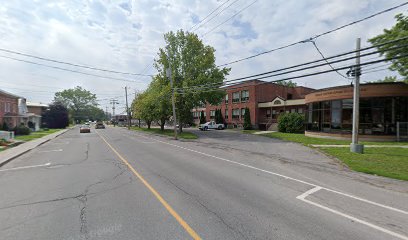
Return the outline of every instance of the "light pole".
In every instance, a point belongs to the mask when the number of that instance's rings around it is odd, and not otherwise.
[[[169,77],[170,83],[170,85],[172,93],[172,104],[173,118],[174,136],[176,140],[178,139],[177,132],[177,124],[176,117],[175,100],[175,95],[173,87],[173,79],[172,72],[171,68],[169,51],[167,51],[167,57],[169,66],[166,70],[166,75],[168,79]]]

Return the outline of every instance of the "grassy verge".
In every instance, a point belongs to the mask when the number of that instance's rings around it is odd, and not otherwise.
[[[305,136],[304,134],[298,134],[286,133],[274,132],[272,133],[263,134],[260,136],[263,136],[280,139],[282,140],[300,143],[306,146],[315,145],[348,145],[352,142],[349,140],[339,140],[331,139],[317,138]],[[360,142],[366,145],[408,145],[408,143],[406,142]]]
[[[174,136],[174,130],[170,129],[166,129],[163,131],[162,131],[158,128],[153,128],[149,129],[145,128],[131,127],[132,130],[142,131],[152,133],[169,136]],[[193,133],[184,131],[184,132],[178,134],[178,137],[184,139],[195,139],[199,138]]]
[[[33,132],[29,135],[24,135],[16,136],[15,138],[16,140],[25,141],[29,141],[51,134],[59,131],[63,129],[50,129],[48,130],[42,130],[35,132]]]
[[[351,153],[349,148],[321,148],[322,151],[337,158],[342,161],[355,171],[398,179],[408,181],[408,149],[404,148],[365,148],[364,154]]]
[[[348,147],[321,147],[320,150],[329,155],[335,157],[343,162],[353,170],[360,172],[393,178],[408,181],[408,148],[389,148],[385,147],[377,148],[364,148],[364,154],[351,153]],[[308,137],[303,134],[295,134],[274,132],[274,133],[263,134],[260,136],[264,136],[299,143],[306,146],[315,145],[350,145],[350,140],[341,140],[327,139]],[[361,142],[366,145],[408,145],[406,142]]]

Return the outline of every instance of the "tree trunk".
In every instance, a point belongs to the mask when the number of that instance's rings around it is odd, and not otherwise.
[[[164,131],[165,120],[161,119],[160,126],[161,131]]]
[[[182,123],[179,123],[179,133],[182,133]]]
[[[148,129],[151,129],[151,121],[146,121],[146,123],[148,127]]]
[[[140,129],[141,125],[141,119],[138,119],[138,126]]]

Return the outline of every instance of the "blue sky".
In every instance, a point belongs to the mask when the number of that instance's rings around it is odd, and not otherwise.
[[[169,31],[181,29],[187,30],[225,1],[212,0],[204,1],[193,0],[81,1],[34,1],[15,0],[3,1],[0,7],[0,48],[81,64],[128,72],[154,74],[155,70],[151,66],[159,48],[164,46],[163,34]],[[203,41],[216,49],[217,64],[225,63],[263,51],[307,38],[330,29],[404,2],[395,0],[364,0],[354,1],[334,0],[330,1],[320,0],[275,0],[258,0],[250,7],[225,24],[204,36]],[[0,52],[0,83],[1,89],[25,96],[28,101],[41,102],[51,102],[55,91],[79,85],[97,94],[100,99],[116,97],[124,104],[123,86],[128,85],[132,91],[145,89],[150,81],[150,77],[135,77],[136,83],[132,83],[96,78],[23,63],[1,57],[5,56],[34,61],[38,61],[11,54]],[[368,46],[367,39],[380,33],[394,24],[394,15],[401,12],[406,13],[408,8],[404,7],[399,9],[318,39],[317,44],[326,56],[351,50],[355,47],[355,38],[362,37],[362,46]],[[321,58],[310,43],[306,43],[232,65],[231,74],[228,78],[245,76]],[[245,7],[253,1],[239,0],[235,2],[231,0],[223,6],[233,5],[194,32],[201,36]],[[350,83],[335,73],[296,80],[297,84],[318,88]],[[387,71],[379,71],[362,76],[362,81],[370,81],[397,74]],[[130,77],[96,72],[90,73],[123,78]],[[105,108],[108,100],[101,100],[101,107]]]

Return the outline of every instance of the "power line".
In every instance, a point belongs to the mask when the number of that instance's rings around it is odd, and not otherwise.
[[[236,60],[226,63],[217,66],[220,67],[236,63],[254,58],[263,55],[276,51],[280,50],[296,45],[303,43],[304,43],[309,40],[316,39],[320,37],[334,32],[353,25],[359,23],[377,16],[391,11],[404,6],[408,4],[408,2],[406,2],[390,8],[389,8],[363,18],[343,25],[325,32],[316,35],[305,40],[303,40],[295,42],[279,47],[256,54]]]
[[[204,37],[205,36],[219,27],[235,17],[236,16],[251,6],[259,0],[256,0],[254,1],[245,7],[240,10],[229,18],[223,22],[219,24],[213,28],[202,35],[201,37]]]
[[[226,7],[220,11],[215,15],[207,21],[204,23],[203,23],[194,30],[193,32],[198,30],[200,28],[212,20],[223,12],[227,9],[231,7],[232,5],[238,1],[240,0],[236,0],[234,1]]]
[[[226,1],[212,11],[205,17],[200,21],[191,27],[189,30],[190,31],[195,27],[204,21],[216,11],[224,5],[230,1],[231,0],[228,0]]]
[[[81,74],[91,76],[108,79],[121,81],[130,82],[137,82],[132,80],[127,79],[111,77],[99,75],[83,72],[65,68],[49,65],[39,63],[15,58],[7,56],[0,55],[0,57],[10,59],[17,61],[23,62],[35,65],[46,67],[60,70],[65,71]]]
[[[112,73],[128,75],[141,76],[147,76],[151,77],[153,75],[147,75],[139,73],[135,73],[123,72],[114,70],[110,70],[106,69],[83,65],[71,63],[53,59],[42,57],[37,56],[19,52],[6,49],[2,48],[0,48],[0,51],[19,55],[23,56],[37,59],[45,61],[57,63],[71,66],[88,69],[99,71],[107,72]]]
[[[322,52],[318,47],[315,41],[313,40],[309,41],[311,42],[317,51],[328,65],[331,69],[335,69],[334,68],[328,61],[325,57]],[[346,79],[350,79],[341,73],[337,71],[335,71],[337,74]]]
[[[238,81],[261,76],[273,73],[279,74],[270,75],[270,77],[275,76],[301,71],[309,69],[323,66],[355,59],[355,56],[345,58],[333,61],[302,68],[284,72],[283,73],[277,73],[280,72],[291,69],[309,65],[314,63],[318,63],[326,60],[348,55],[357,52],[357,50],[351,51],[322,59],[317,60],[292,66],[274,70],[262,73],[234,79],[225,81],[222,83],[207,84],[206,86],[213,85],[222,85]],[[394,40],[384,43],[363,48],[359,50],[360,52],[386,45],[408,39],[408,37],[404,37],[399,39]],[[378,49],[377,51],[361,54],[361,57],[363,57],[379,53],[381,52]],[[392,50],[402,48],[408,45],[403,45],[402,46],[392,47],[387,50]],[[198,85],[197,86],[193,86],[181,88],[178,89],[191,89],[195,87],[201,87]]]
[[[352,67],[355,67],[355,64],[353,64],[348,66],[322,71],[310,73],[289,77],[282,78],[277,80],[269,81],[260,81],[260,83],[255,83],[249,86],[255,86],[263,84],[280,82],[290,80],[307,77],[319,75],[331,72],[348,69]],[[389,61],[401,58],[408,57],[408,54],[404,54],[406,55],[402,55],[391,58],[389,58],[378,60],[362,63],[361,62],[360,66],[363,66],[382,62]],[[218,88],[214,88],[210,89],[201,91],[190,91],[193,92],[206,92],[221,91],[224,89]],[[262,79],[269,78],[272,76],[265,76],[263,77],[254,79],[250,79],[247,81],[258,81]],[[228,88],[228,90],[240,89],[243,87],[241,86],[238,87]],[[185,94],[190,92],[178,92],[178,94]],[[226,87],[228,87],[240,84],[238,82],[237,84],[233,84]]]

